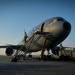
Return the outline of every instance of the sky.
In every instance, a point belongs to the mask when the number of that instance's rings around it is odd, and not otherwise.
[[[66,46],[75,47],[75,0],[0,0],[0,45],[13,44],[18,44],[23,37],[24,35],[24,28],[27,33],[32,30],[32,29],[38,25],[43,21],[49,18],[53,17],[57,17],[57,16],[65,18],[66,20],[70,22],[72,27],[70,35],[66,38],[67,39],[63,41],[63,45]],[[1,50],[0,53],[0,54],[4,54],[4,50],[3,49],[0,49]]]

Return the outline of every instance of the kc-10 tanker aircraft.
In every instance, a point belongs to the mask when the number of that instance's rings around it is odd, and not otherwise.
[[[52,52],[52,53],[57,54],[58,52],[59,47],[57,45],[64,41],[67,37],[69,34],[71,30],[71,25],[68,21],[61,17],[54,17],[49,19],[48,19],[44,21],[33,29],[30,33],[31,34],[27,35],[26,31],[23,39],[22,39],[20,43],[16,45],[12,45],[0,46],[0,48],[6,48],[6,51],[5,52],[7,56],[12,56],[10,55],[14,54],[14,56],[11,61],[13,62],[17,62],[18,59],[19,61],[21,57],[24,59],[26,55],[26,54],[34,52],[41,51],[40,58],[41,59],[45,58],[44,57],[44,51],[47,50],[49,55],[49,50],[53,51]],[[15,50],[15,54],[14,52]]]

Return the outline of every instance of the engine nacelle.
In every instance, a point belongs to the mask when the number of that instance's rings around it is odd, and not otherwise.
[[[59,46],[55,46],[55,47],[51,49],[52,53],[56,55],[58,55],[58,53],[60,49],[60,47]]]
[[[9,47],[5,49],[7,50],[5,52],[7,56],[11,56],[13,53],[14,52],[13,48]]]

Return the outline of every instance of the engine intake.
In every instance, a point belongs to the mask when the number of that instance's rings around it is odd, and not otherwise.
[[[11,56],[13,53],[14,52],[12,48],[10,47],[6,48],[6,51],[5,52],[7,56]]]
[[[58,55],[58,50],[59,52],[60,48],[61,47],[57,46],[51,49],[51,50],[53,54]]]

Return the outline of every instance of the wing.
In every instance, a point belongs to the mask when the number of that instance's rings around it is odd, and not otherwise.
[[[7,45],[5,46],[0,46],[0,48],[6,48],[10,47],[17,50],[22,47],[24,46],[22,45]]]
[[[23,47],[25,46],[21,45],[7,45],[5,46],[0,46],[0,48],[6,48],[6,51],[5,52],[7,56],[11,56],[13,54],[14,50],[18,50],[22,48]]]

